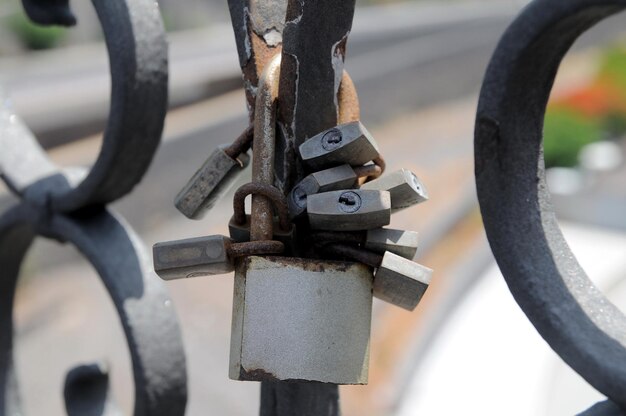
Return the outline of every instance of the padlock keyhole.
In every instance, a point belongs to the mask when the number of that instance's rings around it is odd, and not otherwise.
[[[357,193],[353,192],[346,192],[341,194],[338,200],[339,206],[341,210],[347,213],[351,213],[355,212],[359,210],[361,206],[361,199]]]

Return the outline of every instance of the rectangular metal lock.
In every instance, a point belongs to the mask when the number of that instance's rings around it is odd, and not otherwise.
[[[230,378],[236,380],[268,381],[303,380],[339,384],[367,384],[368,373],[372,298],[372,271],[366,265],[356,263],[277,257],[262,257],[252,256],[237,261],[235,279],[231,337]]]
[[[238,174],[242,172],[249,163],[250,157],[245,153],[240,154],[236,159],[231,158],[224,150],[228,146],[224,145],[217,148],[209,157],[178,194],[175,199],[175,205],[177,209],[187,217],[191,219],[199,219],[210,209],[211,209],[223,194],[228,191],[237,178]]]
[[[360,166],[378,157],[379,155],[378,146],[372,136],[359,121],[343,124],[318,134],[304,142],[299,148],[300,155],[305,165],[311,169],[318,170],[332,166],[343,164],[348,164],[354,166]]]
[[[407,259],[412,260],[417,252],[418,244],[418,232],[410,231],[382,228],[377,229],[368,230],[366,236],[364,244],[365,249],[381,254],[388,252],[393,253]]]
[[[308,196],[307,209],[309,222],[312,229],[337,231],[355,231],[379,228],[390,223],[391,209],[391,201],[389,192],[385,191],[361,190],[344,190],[316,194]]]
[[[208,275],[225,274],[234,271],[234,265],[228,255],[228,249],[232,240],[222,235],[209,236],[157,243],[153,247],[154,270],[163,280],[171,280],[188,278]]]
[[[390,192],[391,196],[392,212],[401,210],[428,200],[428,194],[424,186],[414,173],[406,169],[402,169],[381,177],[373,181],[363,184],[360,189],[373,190],[385,190]]]
[[[374,296],[380,299],[388,302],[407,310],[412,311],[418,304],[430,283],[433,271],[426,267],[389,252],[384,254],[382,262],[376,271],[374,278]]]
[[[357,175],[350,165],[346,164],[327,169],[310,174],[297,184],[293,188],[288,197],[290,216],[294,218],[306,212],[307,206],[307,199],[309,195],[335,190],[348,189],[355,187],[357,183]]]

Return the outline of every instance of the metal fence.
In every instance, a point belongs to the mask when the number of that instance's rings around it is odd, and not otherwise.
[[[23,257],[37,235],[74,245],[96,268],[120,316],[131,356],[135,387],[135,415],[183,415],[186,409],[187,387],[185,356],[173,306],[162,283],[151,272],[150,260],[132,230],[106,206],[132,191],[149,166],[158,145],[167,106],[167,46],[159,12],[151,0],[93,0],[108,46],[112,81],[111,108],[102,149],[91,170],[62,169],[53,165],[28,129],[5,101],[0,109],[0,174],[20,202],[0,217],[0,414],[21,415],[18,386],[13,369],[12,313],[15,287]],[[575,260],[559,230],[545,182],[541,142],[545,109],[559,62],[577,37],[597,22],[626,8],[625,0],[537,0],[526,7],[502,37],[489,66],[481,92],[475,131],[476,182],[482,215],[492,250],[515,298],[537,330],[564,361],[609,399],[582,413],[592,415],[619,415],[626,406],[626,317],[598,291]],[[337,82],[343,72],[344,49],[351,27],[355,2],[315,1],[264,2],[253,0],[229,0],[229,4],[252,122],[260,72],[275,55],[282,54],[280,106],[276,165],[278,185],[287,192],[302,174],[293,148],[305,139],[338,123]],[[338,387],[332,384],[263,382],[261,415],[338,415]],[[109,395],[106,369],[96,364],[74,368],[67,373],[64,393],[67,412],[71,415],[119,414]],[[42,24],[71,24],[73,20],[67,4],[22,0],[30,19]],[[315,29],[322,26],[330,29],[322,32]]]

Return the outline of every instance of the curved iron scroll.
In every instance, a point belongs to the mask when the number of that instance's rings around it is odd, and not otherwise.
[[[167,46],[158,6],[153,0],[92,0],[103,28],[109,54],[112,79],[111,109],[101,151],[91,171],[79,169],[60,169],[51,162],[32,134],[4,100],[0,108],[0,174],[8,186],[23,201],[0,218],[0,352],[0,415],[20,414],[17,385],[12,366],[12,310],[15,287],[23,257],[37,234],[75,245],[94,266],[114,303],[122,324],[131,356],[135,388],[135,415],[184,415],[187,396],[186,364],[180,331],[173,307],[163,284],[150,270],[151,262],[132,230],[106,208],[106,204],[130,192],[146,171],[159,144],[167,105]],[[76,367],[67,374],[65,389],[66,407],[69,415],[110,415],[119,413],[108,399],[108,375],[96,365]],[[25,9],[33,21],[45,24],[73,24],[74,20],[67,1],[23,0]]]
[[[626,8],[626,0],[539,0],[530,4],[504,34],[489,65],[480,96],[475,133],[475,169],[480,206],[490,245],[508,285],[516,300],[542,336],[563,359],[592,385],[621,407],[626,409],[626,318],[591,282],[574,257],[560,231],[545,182],[542,143],[543,122],[547,103],[558,67],[564,55],[579,35],[604,18]]]

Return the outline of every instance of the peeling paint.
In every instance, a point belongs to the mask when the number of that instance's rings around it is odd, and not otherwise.
[[[299,0],[300,6],[300,11],[297,16],[293,19],[286,22],[286,24],[290,24],[297,25],[301,20],[303,16],[304,12],[304,0]]]
[[[250,17],[250,13],[248,8],[244,7],[243,19],[243,23],[244,33],[246,34],[244,42],[246,57],[247,60],[250,60],[252,56],[252,49],[249,34],[248,21]]]
[[[332,45],[331,50],[331,64],[333,68],[334,72],[334,95],[333,95],[335,106],[338,113],[339,109],[338,94],[343,75],[346,44],[350,31],[347,31],[346,33],[339,41]]]
[[[282,42],[282,33],[278,30],[276,28],[272,28],[267,32],[263,35],[263,37],[268,46],[275,47],[281,44]]]

